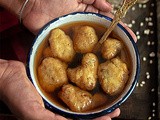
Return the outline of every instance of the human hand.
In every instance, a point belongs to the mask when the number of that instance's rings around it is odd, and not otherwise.
[[[104,0],[42,0],[30,0],[25,9],[24,10],[22,18],[23,22],[23,23],[31,32],[36,33],[38,32],[40,28],[53,19],[66,14],[74,12],[84,12],[82,11],[89,12],[93,12],[97,13],[104,14],[111,11],[112,8],[110,4]]]
[[[113,18],[113,15],[110,13],[112,9],[111,5],[105,0],[60,0],[47,0],[43,1],[39,0],[29,0],[31,1],[27,4],[32,4],[30,5],[25,9],[24,10],[22,18],[23,20],[23,24],[32,32],[36,34],[44,25],[53,19],[66,14],[74,12],[92,12],[99,13],[104,15],[109,16]],[[124,27],[128,30],[136,42],[136,37],[134,33],[127,27],[121,22]]]

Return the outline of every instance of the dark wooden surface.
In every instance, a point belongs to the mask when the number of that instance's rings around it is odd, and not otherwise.
[[[135,33],[137,37],[138,41],[137,40],[137,45],[140,53],[141,67],[140,77],[137,85],[131,96],[129,98],[120,108],[122,113],[119,118],[133,119],[152,120],[156,120],[160,119],[160,115],[159,117],[160,112],[158,112],[158,64],[157,51],[159,47],[158,46],[158,35],[157,37],[158,31],[158,19],[157,21],[158,14],[157,10],[158,6],[157,3],[160,1],[150,0],[148,3],[144,4],[137,4],[131,8],[127,15],[123,21],[128,24]]]
[[[131,8],[129,12],[127,13],[126,17],[123,21],[134,31],[137,36],[138,40],[137,45],[140,53],[141,65],[141,71],[138,83],[130,97],[120,106],[121,111],[121,115],[115,119],[126,120],[156,120],[160,119],[160,108],[158,108],[158,95],[160,99],[160,90],[158,80],[160,83],[160,74],[158,71],[158,59],[160,61],[160,48],[158,45],[158,43],[160,47],[160,26],[158,23],[160,23],[160,19],[157,19],[160,14],[157,13],[157,8],[160,13],[160,0],[151,0],[145,4],[137,4]],[[0,58],[9,59],[17,59],[25,62],[25,59],[27,56],[28,51],[35,36],[25,29],[20,27],[21,26],[17,25],[1,33],[0,38]],[[16,119],[12,115],[7,107],[4,103],[0,102],[0,114],[1,112],[0,119],[3,120],[9,120]],[[21,53],[12,53],[18,50],[16,49],[22,50],[20,49],[24,48]],[[5,119],[6,115],[9,115],[9,119]],[[20,54],[24,54],[22,58]],[[16,47],[20,45],[22,47]],[[160,70],[160,65],[159,68]],[[158,77],[159,74],[159,79]],[[159,105],[160,107],[160,102]]]
[[[159,100],[158,105],[158,112],[159,110],[158,115],[160,120],[160,0],[157,0],[157,22],[158,26],[157,24],[158,30],[157,32],[158,36],[158,49],[157,53],[158,59],[158,87],[159,85],[158,90],[158,102]]]

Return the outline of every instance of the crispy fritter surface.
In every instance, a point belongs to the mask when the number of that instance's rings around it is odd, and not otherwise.
[[[92,52],[92,51],[94,47],[98,41],[98,38],[95,31],[93,27],[87,26],[78,26],[78,27],[74,29],[74,33],[73,38],[74,50],[75,48],[76,52],[83,53],[87,53]]]
[[[123,46],[121,42],[121,41],[118,40],[113,38],[108,38],[102,45],[101,51],[103,58],[107,59],[111,59],[115,57],[121,50]]]
[[[97,80],[97,74],[98,64],[98,60],[96,56],[92,53],[88,53],[84,55],[82,61],[82,65],[75,68],[68,68],[67,70],[67,74],[70,80],[74,83],[79,87],[84,90],[91,90],[95,88]]]
[[[107,99],[105,95],[98,93],[96,93],[96,94],[92,96],[90,93],[79,88],[70,84],[66,84],[68,85],[64,85],[58,95],[59,95],[60,99],[73,111],[78,112],[84,112],[89,110],[93,110],[93,109],[102,105],[107,101]]]
[[[90,109],[91,109],[92,105],[92,96],[89,92],[82,90],[79,88],[70,84],[66,84],[68,85],[64,85],[58,95],[59,95],[60,99],[61,98],[63,102],[67,104],[67,105],[72,111],[79,112],[86,111]]]
[[[43,60],[41,64],[38,68],[38,75],[40,84],[45,91],[48,92],[52,92],[57,88],[61,87],[62,85],[67,83],[68,81],[68,80],[66,72],[67,65],[63,62],[62,62],[59,60],[54,58],[48,57]]]
[[[128,76],[129,72],[127,66],[121,59],[117,58],[112,58],[114,59],[109,60],[104,63],[100,64],[98,70],[98,75],[100,83],[102,88],[107,94],[111,95],[115,95],[119,93],[123,90],[125,84],[128,79]]]
[[[49,41],[52,53],[55,58],[59,58],[61,60],[65,62],[71,62],[75,54],[75,50],[73,48],[73,43],[70,37],[64,33],[65,32],[58,28],[54,29],[53,29],[50,34]]]

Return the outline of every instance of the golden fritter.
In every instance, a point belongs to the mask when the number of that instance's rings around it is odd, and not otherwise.
[[[53,56],[60,59],[61,60],[65,62],[71,62],[75,54],[75,50],[73,48],[73,42],[69,36],[64,33],[64,31],[60,30],[62,29],[57,28],[52,30],[50,35],[49,40],[50,45]]]
[[[100,64],[98,68],[98,77],[102,88],[107,94],[111,95],[115,95],[119,93],[123,90],[124,87],[126,82],[127,82],[129,75],[128,76],[129,72],[127,66],[121,59],[117,58],[112,58],[114,59],[109,60],[104,63]]]
[[[98,38],[95,31],[93,27],[87,26],[78,26],[78,29],[75,28],[74,31],[73,39],[74,49],[77,51],[75,52],[83,53],[87,53],[92,52],[93,49],[97,42],[98,42]]]
[[[77,112],[84,112],[89,110],[93,110],[95,108],[100,106],[106,102],[107,100],[106,96],[99,93],[96,93],[96,94],[92,96],[89,92],[82,90],[79,88],[70,84],[66,84],[68,85],[64,85],[61,90],[58,94],[58,95],[60,98],[72,111]]]
[[[111,59],[115,57],[121,50],[123,46],[121,42],[119,40],[112,38],[108,38],[102,45],[101,51],[103,58],[107,59]]]
[[[59,96],[66,105],[67,103],[67,105],[72,111],[79,112],[86,111],[90,109],[91,109],[92,105],[92,96],[89,92],[82,90],[79,88],[70,84],[66,84],[68,85],[64,85],[58,95],[59,95]]]
[[[67,65],[59,60],[60,59],[51,58],[53,57],[48,57],[43,60],[41,64],[38,68],[38,72],[39,82],[42,88],[47,92],[53,92],[55,89],[60,87],[68,82],[67,74],[66,73]]]
[[[74,83],[79,87],[84,90],[91,90],[95,88],[97,80],[97,74],[98,64],[98,60],[96,56],[92,53],[88,53],[84,55],[82,61],[82,65],[75,68],[68,68],[67,70],[67,74],[70,80]]]

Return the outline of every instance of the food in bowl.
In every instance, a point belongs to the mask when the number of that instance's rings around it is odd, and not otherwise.
[[[73,44],[71,39],[70,36],[66,35],[65,32],[60,29],[57,28],[57,29],[52,30],[49,38],[49,45],[51,45],[47,47],[50,47],[52,55],[55,58],[57,58],[65,62],[71,62],[75,54],[75,50],[73,48]]]
[[[64,85],[59,93],[58,92],[60,99],[61,97],[62,101],[68,105],[72,111],[78,112],[82,112],[94,109],[97,107],[101,106],[101,105],[105,104],[106,101],[107,103],[107,99],[105,95],[104,94],[96,93],[93,95],[90,93],[75,86],[71,84],[68,84]]]
[[[116,99],[117,95],[121,93],[126,84],[129,77],[129,72],[130,56],[127,52],[127,49],[121,39],[117,37],[112,33],[106,41],[102,44],[102,48],[101,52],[96,54],[92,53],[93,50],[98,41],[106,30],[106,28],[100,25],[93,22],[79,22],[67,24],[51,30],[45,44],[40,45],[44,48],[37,51],[42,51],[40,56],[37,60],[38,64],[36,69],[38,70],[37,75],[38,80],[40,85],[46,94],[50,95],[50,99],[58,99],[57,103],[62,104],[63,101],[67,105],[66,109],[69,109],[75,112],[83,112],[96,109],[95,106],[100,107],[109,103],[112,99]],[[93,102],[93,96],[96,94],[102,94],[104,100],[103,104],[98,105],[99,103]],[[47,53],[46,49],[51,49]],[[54,94],[55,96],[51,95]]]
[[[102,88],[105,92],[106,93],[112,96],[115,95],[116,95],[121,92],[122,92],[123,88],[124,88],[126,83],[127,83],[129,76],[129,71],[127,66],[126,63],[125,63],[119,58],[114,58],[110,60],[108,60],[105,62],[100,64],[98,71],[98,77]]]
[[[30,56],[29,67],[30,76],[33,83],[40,94],[43,98],[46,106],[50,108],[53,111],[68,117],[88,118],[92,118],[100,116],[109,113],[119,106],[129,96],[133,89],[136,83],[139,70],[139,58],[135,44],[129,33],[125,29],[124,31],[117,27],[110,35],[108,39],[104,42],[101,48],[101,51],[96,54],[92,52],[95,46],[106,30],[108,26],[104,24],[109,24],[110,18],[98,14],[88,13],[75,13],[70,15],[62,17],[62,19],[57,19],[53,21],[47,25],[42,30],[37,37],[32,49]],[[73,17],[78,15],[78,18]],[[131,47],[127,46],[131,45]]]
[[[96,55],[92,53],[88,53],[84,54],[81,60],[81,65],[78,65],[78,66],[74,68],[70,68],[70,66],[67,70],[67,74],[70,81],[71,82],[75,84],[79,87],[84,90],[89,90],[89,91],[94,89],[96,87],[97,79],[97,73],[98,63],[98,59]],[[74,64],[76,64],[75,62]]]
[[[50,57],[48,57],[44,59],[43,60],[41,63],[38,67],[37,72],[38,76],[38,80],[42,88],[47,92],[53,92],[58,88],[62,86],[64,84],[68,83],[68,80],[66,72],[67,65],[63,62],[56,58]]]
[[[78,26],[80,25],[73,27],[73,42],[75,51],[81,53],[87,53],[92,52],[94,48],[98,41],[98,37],[97,37],[95,29],[93,27],[85,25],[83,26],[84,25],[80,26],[82,25]]]

